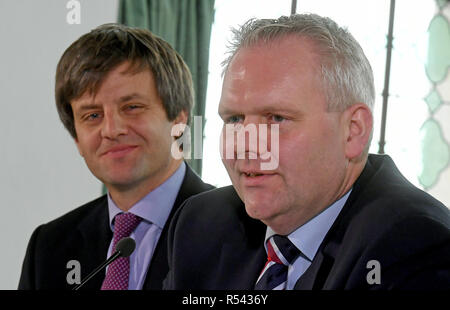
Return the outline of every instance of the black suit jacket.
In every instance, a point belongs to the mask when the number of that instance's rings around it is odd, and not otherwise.
[[[105,195],[80,207],[55,220],[40,226],[35,230],[30,239],[23,264],[19,285],[19,289],[72,289],[73,285],[69,285],[65,279],[69,270],[66,264],[71,260],[76,260],[80,262],[81,268],[81,279],[83,279],[106,259],[108,248],[112,238],[112,233],[110,228],[107,201],[107,196]],[[159,240],[150,263],[143,289],[161,289],[163,280],[168,272],[167,253],[167,233],[169,224],[174,214],[184,200],[193,195],[214,188],[210,185],[204,183],[186,164],[186,173],[173,207]],[[100,288],[105,275],[104,271],[98,274],[81,288],[95,290]]]
[[[353,189],[344,207],[322,242],[310,266],[294,285],[296,289],[416,289],[450,288],[450,219],[449,210],[437,200],[412,185],[402,176],[388,156],[370,155],[368,161],[362,173],[354,184]],[[243,204],[231,185],[189,198],[176,214],[169,230],[169,272],[164,284],[165,289],[253,289],[256,280],[266,261],[266,254],[263,246],[266,226],[259,221],[252,219],[247,215]],[[369,272],[374,271],[373,266],[366,266],[370,260],[377,260],[380,265],[381,284],[368,284],[367,277]]]

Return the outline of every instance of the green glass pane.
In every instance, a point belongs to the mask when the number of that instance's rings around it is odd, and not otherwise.
[[[419,182],[423,185],[425,189],[428,189],[434,185],[438,179],[439,175],[447,166],[449,164],[450,156],[449,146],[443,137],[441,129],[438,123],[434,119],[430,119],[425,122],[420,130],[422,138],[422,170],[419,176]]]
[[[425,99],[425,101],[427,104],[432,114],[433,113],[434,113],[437,108],[442,104],[442,101],[440,97],[438,92],[436,90],[432,90]]]
[[[429,28],[429,41],[427,62],[425,66],[428,77],[431,81],[436,83],[442,81],[445,77],[450,66],[450,33],[448,21],[442,15],[437,15],[431,20]]]

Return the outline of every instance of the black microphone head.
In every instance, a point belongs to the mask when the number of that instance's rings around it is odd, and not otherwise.
[[[127,257],[132,254],[132,253],[135,249],[136,244],[134,239],[130,237],[125,237],[118,241],[116,245],[116,251],[120,252],[120,257]]]

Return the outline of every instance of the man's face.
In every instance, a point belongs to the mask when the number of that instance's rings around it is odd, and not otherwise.
[[[76,143],[80,153],[84,158],[87,165],[93,174],[105,184],[108,189],[122,191],[144,187],[150,190],[159,185],[175,171],[177,164],[170,152],[173,139],[171,132],[172,125],[178,122],[186,123],[186,115],[183,111],[176,120],[169,122],[156,87],[153,75],[148,69],[135,74],[125,73],[130,64],[125,62],[115,68],[106,76],[97,93],[92,95],[87,92],[77,99],[71,102],[73,111],[77,136]]]
[[[219,108],[219,113],[224,121],[224,132],[226,124],[256,125],[265,124],[272,126],[278,123],[279,133],[278,145],[269,145],[272,150],[278,146],[279,152],[278,167],[272,170],[261,170],[262,161],[258,150],[257,159],[250,159],[251,141],[246,141],[246,159],[237,159],[236,149],[230,141],[225,141],[222,158],[233,184],[244,203],[248,214],[252,217],[261,220],[279,233],[288,233],[304,223],[338,198],[341,194],[347,161],[345,157],[344,146],[345,127],[340,112],[327,112],[325,97],[318,76],[319,58],[312,53],[313,45],[309,40],[292,37],[287,37],[268,45],[262,45],[241,49],[234,57],[225,76]],[[234,148],[235,159],[227,159],[225,154],[228,148]]]

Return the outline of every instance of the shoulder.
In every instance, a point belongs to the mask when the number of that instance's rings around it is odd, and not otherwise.
[[[183,216],[199,215],[209,218],[219,216],[222,218],[239,217],[243,210],[245,213],[245,207],[232,185],[225,187],[210,190],[194,195],[186,200],[182,209],[180,212]]]
[[[330,240],[340,240],[356,255],[360,255],[366,251],[388,254],[396,253],[400,256],[407,256],[412,253],[428,247],[438,246],[450,240],[450,212],[447,207],[430,195],[416,187],[405,179],[398,170],[392,160],[387,156],[370,156],[365,168],[353,187],[352,192],[326,238]]]
[[[102,240],[108,232],[108,212],[106,194],[69,212],[47,223],[38,226],[34,231],[30,239],[28,247],[31,249],[36,249],[36,253],[42,257],[49,257],[49,261],[53,260],[52,256],[64,257],[70,253],[78,253],[78,248],[83,245],[84,240],[90,240],[94,238],[98,240]]]
[[[108,217],[107,199],[105,195],[69,212],[47,223],[41,225],[35,229],[28,244],[22,268],[22,272],[19,285],[20,289],[40,289],[47,288],[58,289],[67,288],[66,277],[66,266],[67,262],[74,259],[83,262],[83,267],[88,270],[100,262],[103,257],[98,255],[98,252],[102,252],[105,246],[100,240],[104,240],[107,233]]]
[[[58,236],[65,239],[67,235],[85,225],[89,226],[90,224],[95,225],[95,221],[108,214],[107,205],[107,195],[102,196],[76,208],[73,210],[49,222],[41,225],[35,230],[34,235],[47,236],[52,236],[52,238],[58,238]]]
[[[207,191],[193,196],[186,200],[177,212],[171,224],[171,228],[172,234],[180,235],[186,233],[204,238],[213,235],[218,238],[228,238],[232,235],[246,235],[247,233],[252,236],[265,231],[266,226],[260,221],[250,218],[245,211],[245,206],[237,194],[233,186],[228,186]]]
[[[430,195],[416,187],[404,178],[391,159],[387,156],[376,156],[372,155],[369,160],[362,174],[355,184],[352,192],[344,208],[343,213],[355,218],[358,222],[362,222],[367,226],[380,232],[400,223],[416,222],[418,220],[428,223],[433,223],[438,226],[450,228],[450,213],[447,207]]]
[[[186,170],[180,192],[187,192],[191,195],[192,195],[203,192],[204,191],[214,189],[215,187],[207,183],[205,183],[197,173],[186,163]]]
[[[430,195],[416,187],[405,179],[398,170],[390,158],[382,156],[370,159],[359,179],[354,185],[352,192],[345,205],[326,238],[329,245],[325,251],[335,254],[342,265],[350,264],[360,271],[354,273],[360,282],[360,275],[367,271],[366,266],[367,262],[374,260],[379,261],[385,273],[386,284],[393,285],[404,285],[409,277],[421,274],[426,277],[438,279],[439,274],[450,265],[448,258],[450,246],[450,212],[447,207]],[[341,245],[338,249],[332,246],[333,242],[337,242]],[[353,282],[351,277],[349,283]]]
[[[165,289],[224,289],[246,287],[250,278],[251,285],[246,288],[252,287],[253,283],[253,269],[257,268],[256,275],[260,270],[260,266],[255,265],[265,261],[265,251],[263,245],[266,227],[261,221],[249,217],[246,213],[244,204],[241,200],[232,186],[228,186],[204,192],[194,196],[185,201],[175,215],[170,225],[168,241],[168,249],[169,273],[164,284]],[[249,266],[242,264],[236,269],[236,261],[239,257],[244,261],[257,262]]]
[[[378,261],[382,271],[381,285],[369,287],[373,289],[382,288],[407,288],[446,287],[445,280],[448,284],[450,260],[450,211],[442,203],[409,182],[401,174],[388,156],[371,156],[362,173],[356,182],[346,203],[322,244],[322,252],[334,258],[333,273],[342,272],[343,276],[334,282],[345,281],[345,288],[367,287],[368,262]]]

